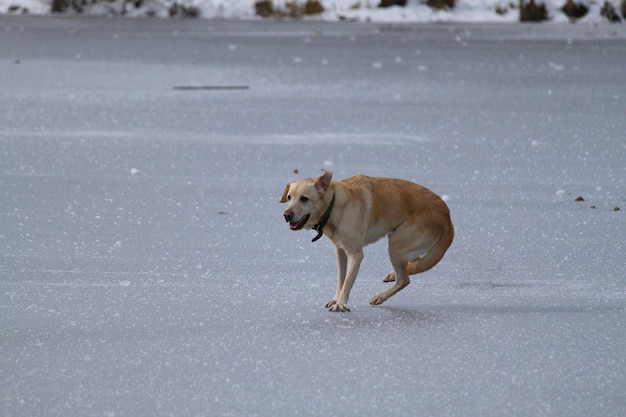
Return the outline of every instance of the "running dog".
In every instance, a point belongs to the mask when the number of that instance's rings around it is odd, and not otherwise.
[[[359,175],[339,181],[332,180],[332,172],[322,169],[323,176],[291,182],[287,184],[280,202],[289,202],[283,215],[291,230],[310,229],[317,231],[315,241],[325,234],[335,245],[338,282],[334,297],[324,305],[329,311],[338,312],[350,311],[347,305],[351,289],[357,276],[363,256],[363,247],[386,236],[388,240],[388,252],[394,271],[384,277],[383,282],[395,282],[392,286],[374,295],[369,302],[373,305],[381,304],[411,283],[409,276],[429,270],[440,261],[453,241],[454,230],[447,204],[429,189],[406,180]]]

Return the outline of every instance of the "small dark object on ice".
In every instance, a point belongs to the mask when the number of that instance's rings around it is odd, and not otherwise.
[[[580,202],[584,201],[584,198],[581,196],[579,196],[573,201]]]

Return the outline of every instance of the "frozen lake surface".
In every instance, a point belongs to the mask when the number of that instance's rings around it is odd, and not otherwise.
[[[0,416],[526,416],[623,416],[626,407],[626,35],[614,26],[429,25],[385,26],[370,24],[30,18],[1,16],[0,27]],[[369,247],[349,302],[351,313],[330,313],[322,306],[335,292],[335,265],[332,245],[326,238],[311,244],[312,232],[291,232],[283,220],[279,198],[287,181],[319,175],[321,167],[331,168],[338,179],[358,174],[400,177],[421,183],[447,199],[457,237],[442,262],[382,306],[369,306],[368,298],[385,286],[380,280],[390,269],[384,241]]]

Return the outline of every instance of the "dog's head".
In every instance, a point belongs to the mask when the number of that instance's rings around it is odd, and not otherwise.
[[[288,183],[285,188],[283,195],[280,201],[282,203],[289,202],[288,206],[284,213],[285,222],[289,222],[290,230],[312,229],[322,216],[327,208],[328,204],[325,198],[325,193],[330,186],[333,172],[323,169],[324,174],[315,179],[309,178]]]

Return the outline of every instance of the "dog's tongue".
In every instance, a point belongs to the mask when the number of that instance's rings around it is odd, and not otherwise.
[[[296,222],[290,222],[289,225],[290,229],[293,230],[298,230],[302,229],[308,220],[310,216],[311,215],[307,215],[303,217],[303,218]]]

